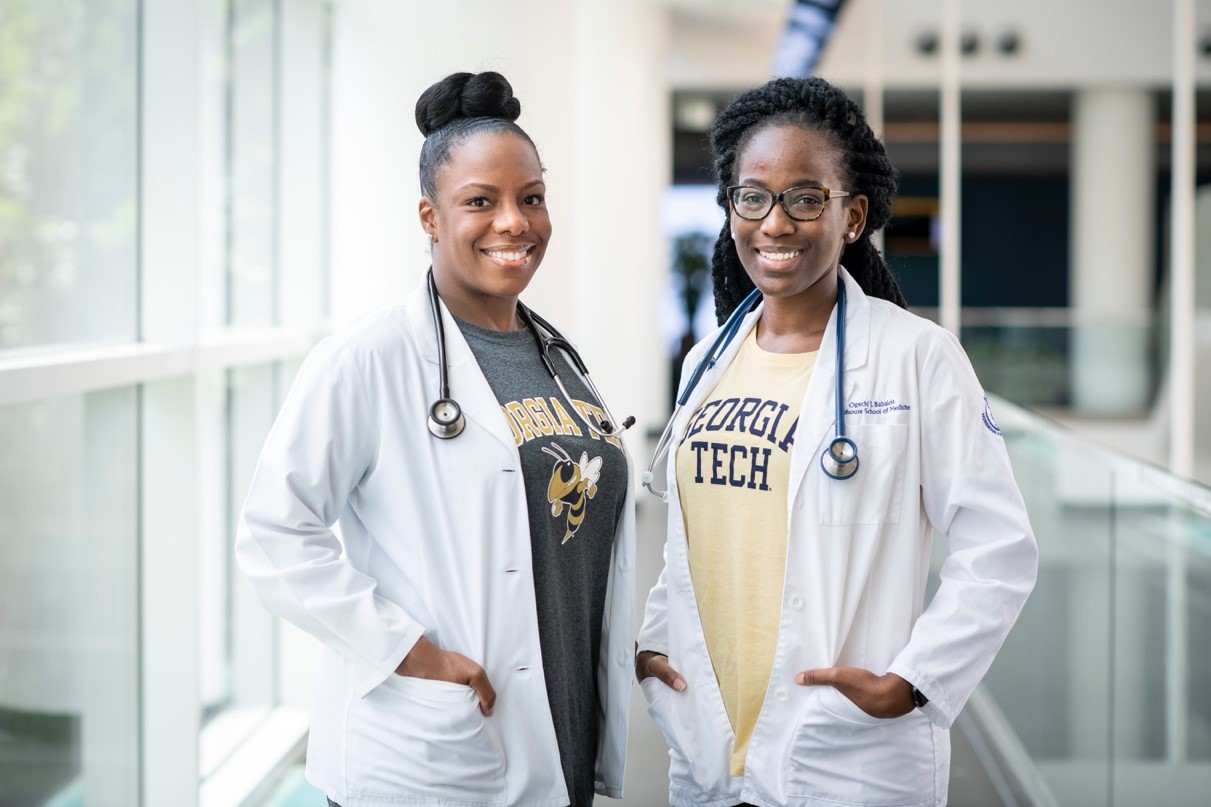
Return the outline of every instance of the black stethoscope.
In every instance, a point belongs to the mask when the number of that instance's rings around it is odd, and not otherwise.
[[[634,416],[623,419],[621,428],[615,429],[614,418],[591,378],[585,365],[578,352],[551,324],[518,301],[517,311],[536,340],[543,363],[563,396],[591,432],[601,438],[616,437],[636,423]],[[430,267],[427,280],[431,309],[436,330],[439,371],[439,396],[429,409],[428,426],[431,433],[438,438],[449,439],[457,436],[464,430],[465,420],[460,405],[450,396],[445,348],[445,334],[433,272]],[[591,393],[605,413],[606,419],[594,423],[591,416],[581,412],[574,404],[559,375],[558,370],[549,353],[552,348],[560,350],[570,359]]]
[[[698,364],[689,379],[661,436],[652,459],[643,477],[643,485],[652,493],[664,501],[668,500],[668,492],[656,489],[654,485],[654,468],[670,451],[672,440],[672,428],[678,414],[686,404],[703,375],[713,367],[737,334],[744,318],[755,310],[762,298],[761,292],[755,288],[740,304],[725,323],[706,355]],[[845,435],[843,384],[846,301],[844,279],[838,278],[836,326],[836,434],[821,456],[821,466],[824,473],[832,479],[847,480],[856,473],[859,464],[857,447],[854,441]]]

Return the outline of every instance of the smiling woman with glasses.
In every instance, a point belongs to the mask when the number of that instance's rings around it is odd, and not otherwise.
[[[779,79],[740,95],[718,116],[712,132],[719,205],[727,215],[713,253],[713,283],[720,328],[693,349],[686,360],[676,406],[643,482],[669,504],[664,568],[648,598],[635,669],[650,712],[670,747],[670,804],[693,805],[944,805],[949,773],[949,727],[996,654],[1033,585],[1038,560],[1034,537],[986,398],[955,336],[907,312],[899,287],[871,239],[890,219],[897,174],[854,101],[822,79]],[[924,604],[934,530],[949,540],[939,588],[926,609]],[[655,480],[660,457],[669,457],[662,485]]]

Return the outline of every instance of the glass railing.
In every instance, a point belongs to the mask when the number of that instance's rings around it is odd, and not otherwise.
[[[1005,803],[1079,805],[1205,805],[1211,793],[1211,490],[1098,446],[1001,399],[993,403],[1040,546],[1039,583],[965,716],[964,732],[974,732],[1000,773]]]
[[[1080,415],[1145,417],[1156,398],[1165,364],[1164,330],[1153,317],[1142,314],[1134,319],[1128,316],[1092,321],[1068,308],[1011,308],[965,307],[961,314],[961,341],[986,391],[1031,409],[1059,408]],[[938,309],[913,307],[913,312],[937,322]]]

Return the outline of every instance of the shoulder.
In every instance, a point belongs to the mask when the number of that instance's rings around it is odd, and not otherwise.
[[[402,359],[416,352],[416,347],[408,321],[406,300],[400,300],[363,314],[322,339],[314,346],[305,359],[300,375],[311,377],[316,385],[354,383],[362,388],[385,369],[399,366]]]
[[[876,366],[902,374],[915,375],[921,384],[951,388],[976,390],[982,388],[971,362],[957,336],[934,322],[881,299],[871,299],[871,355]]]
[[[957,337],[949,331],[932,321],[911,312],[883,299],[869,298],[871,309],[871,325],[874,338],[878,340],[880,350],[912,354],[923,360],[936,353],[965,355]]]
[[[405,302],[401,300],[364,313],[326,337],[317,344],[315,351],[357,359],[378,353],[403,350],[412,343]]]

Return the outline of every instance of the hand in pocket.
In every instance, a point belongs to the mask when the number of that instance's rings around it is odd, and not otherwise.
[[[477,695],[481,712],[486,716],[491,716],[495,704],[496,694],[483,667],[460,654],[440,649],[422,636],[395,670],[395,674],[406,677],[445,681],[470,687]]]

